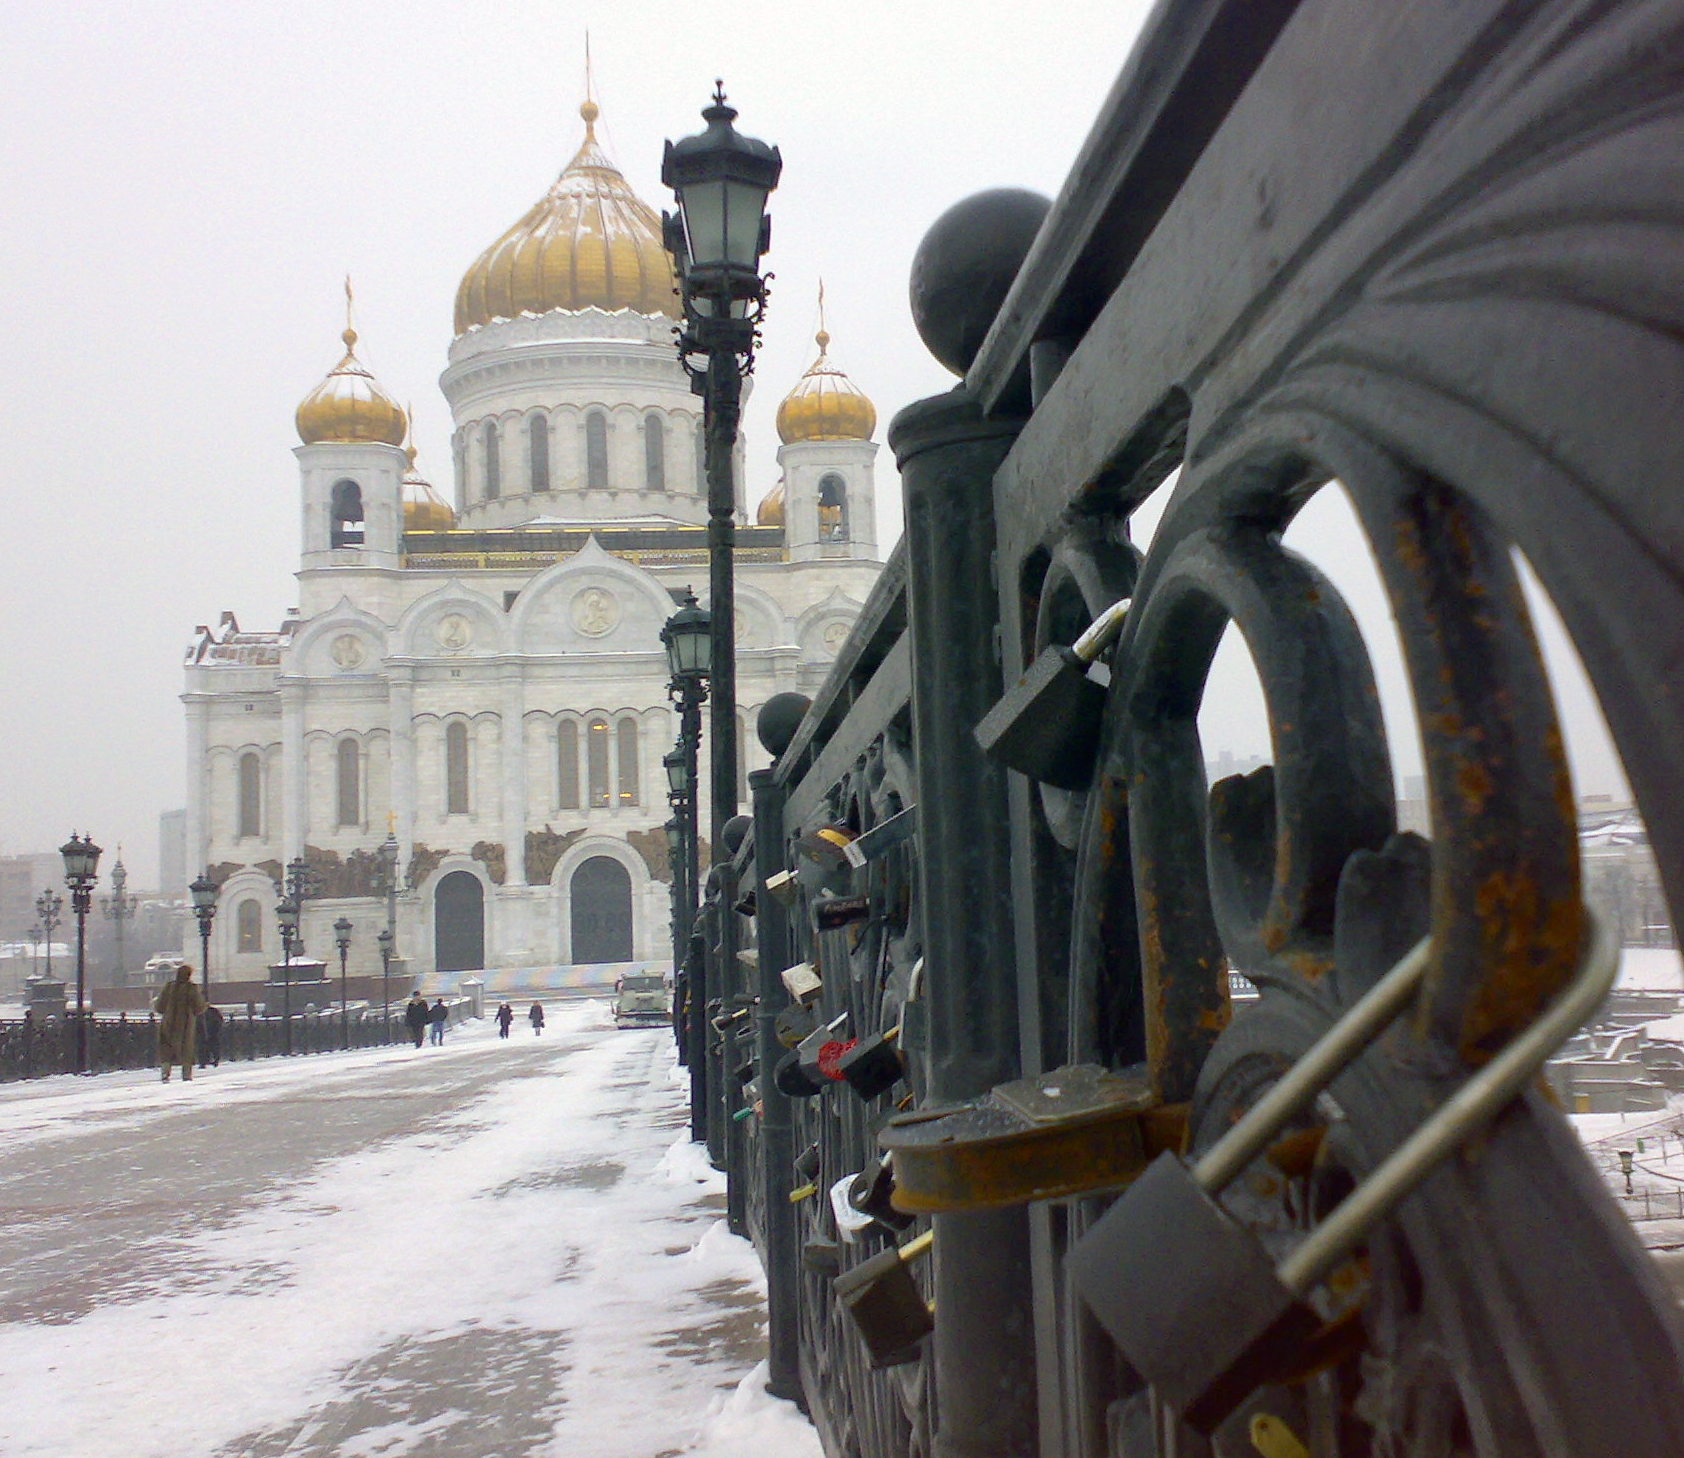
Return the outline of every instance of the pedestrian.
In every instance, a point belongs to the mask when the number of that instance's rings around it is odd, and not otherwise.
[[[220,1039],[225,1019],[220,1010],[215,1005],[208,1005],[200,1019],[199,1036],[200,1040],[199,1061],[200,1066],[218,1066],[220,1061]]]
[[[181,1065],[184,1081],[192,1079],[197,1022],[207,1005],[204,996],[192,982],[193,968],[184,962],[178,966],[175,979],[162,988],[154,1004],[154,1011],[159,1015],[158,1032],[158,1052],[162,1081],[169,1082],[174,1065]]]
[[[436,1046],[443,1046],[444,1034],[449,1014],[442,997],[438,997],[430,1011],[429,1018],[431,1030],[431,1042]]]
[[[540,1036],[544,1027],[545,1017],[541,1003],[535,1001],[530,1008],[528,1015],[534,1030],[535,1036]]]
[[[496,1017],[499,1027],[499,1037],[506,1040],[510,1035],[510,1030],[514,1017],[512,1006],[506,1001],[498,1009]]]
[[[406,1005],[404,1014],[415,1048],[421,1048],[429,1023],[429,1008],[418,988]]]

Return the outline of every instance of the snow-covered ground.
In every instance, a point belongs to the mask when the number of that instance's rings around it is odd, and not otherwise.
[[[0,1086],[0,1456],[10,1458],[503,1458],[668,1458],[672,1455],[817,1458],[817,1437],[795,1409],[763,1394],[763,1282],[751,1248],[723,1228],[723,1181],[686,1140],[684,1092],[665,1030],[615,1032],[599,1002],[555,1005],[545,1036],[498,1040],[491,1022],[467,1025],[444,1049],[391,1049],[223,1066],[182,1085],[138,1073]]]

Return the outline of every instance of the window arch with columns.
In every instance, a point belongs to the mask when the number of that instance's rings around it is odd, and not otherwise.
[[[666,422],[659,412],[651,411],[646,414],[644,422],[645,470],[645,488],[653,492],[664,492],[666,488]]]
[[[557,723],[556,738],[557,787],[556,808],[564,810],[576,810],[582,808],[581,801],[579,727],[575,719],[563,718]]]
[[[236,950],[240,953],[263,953],[263,909],[256,897],[247,897],[240,902],[236,910]]]
[[[605,411],[593,408],[586,413],[584,422],[586,453],[586,489],[606,489],[609,485],[608,428],[608,417]]]
[[[239,756],[236,769],[237,795],[236,838],[262,837],[263,776],[261,756],[255,751],[246,751]]]
[[[617,793],[615,803],[621,807],[631,807],[640,804],[640,723],[635,715],[629,714],[619,718],[616,725],[617,773]]]
[[[546,416],[537,413],[528,420],[528,461],[530,488],[532,493],[547,492],[551,489],[549,450],[549,423]]]
[[[501,486],[500,433],[496,422],[489,422],[484,426],[483,439],[484,461],[484,496],[487,501],[500,498]]]
[[[470,814],[470,745],[469,726],[465,720],[455,719],[447,723],[444,736],[445,810],[447,814]]]
[[[347,737],[339,740],[335,748],[336,792],[336,807],[335,824],[341,827],[361,825],[362,821],[362,780],[361,747],[355,738]]]

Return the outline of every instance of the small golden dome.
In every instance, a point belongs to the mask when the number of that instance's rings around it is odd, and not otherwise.
[[[759,504],[756,515],[756,525],[764,527],[781,527],[785,525],[785,483],[781,478]]]
[[[818,358],[777,409],[776,427],[784,444],[808,441],[847,440],[870,440],[876,424],[876,412],[872,403],[847,376],[828,362],[826,351],[831,338],[822,326],[815,337],[819,350]]]
[[[455,515],[453,509],[419,473],[416,467],[417,450],[411,445],[405,448],[408,467],[402,483],[403,527],[406,532],[418,532],[451,530],[455,525]]]
[[[671,259],[663,247],[660,219],[633,191],[600,149],[593,129],[600,109],[588,98],[579,109],[586,128],[583,144],[546,195],[477,259],[461,279],[455,303],[456,334],[497,319],[592,307],[610,311],[628,308],[647,315],[678,316]]]
[[[367,442],[401,445],[406,436],[408,423],[404,412],[381,388],[353,354],[358,335],[348,326],[341,336],[347,350],[341,361],[299,405],[294,419],[300,437],[305,444]]]

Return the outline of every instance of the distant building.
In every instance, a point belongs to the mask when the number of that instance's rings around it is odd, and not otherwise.
[[[63,860],[56,851],[0,857],[0,940],[24,941],[37,921],[35,902],[41,892],[52,889],[63,895]],[[68,896],[61,916],[69,918]]]
[[[157,888],[161,896],[167,899],[186,899],[188,882],[197,875],[197,867],[190,873],[187,865],[186,842],[187,811],[183,808],[162,813],[159,819],[159,851]]]
[[[419,475],[405,413],[360,363],[349,326],[344,357],[297,409],[302,548],[297,609],[276,630],[244,631],[231,613],[198,631],[185,663],[189,777],[184,873],[208,866],[223,888],[211,954],[223,977],[254,977],[279,956],[275,886],[286,862],[302,855],[317,873],[321,893],[305,906],[304,947],[328,954],[337,916],[353,921],[353,970],[378,971],[377,849],[392,827],[407,887],[399,908],[398,951],[418,974],[490,969],[515,987],[561,965],[656,959],[670,948],[667,786],[661,760],[676,738],[659,629],[693,583],[706,596],[706,513],[701,405],[673,350],[676,291],[658,220],[599,149],[589,100],[582,145],[548,193],[469,267],[456,294],[455,335],[440,383],[455,422],[453,506]],[[751,729],[759,706],[779,691],[817,688],[881,570],[875,523],[875,407],[832,363],[821,323],[816,360],[778,409],[780,481],[751,515],[740,500],[736,589],[738,734],[744,771],[766,760]]]

